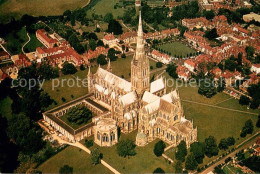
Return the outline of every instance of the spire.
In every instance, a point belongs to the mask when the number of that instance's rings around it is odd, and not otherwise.
[[[141,11],[139,11],[139,19],[138,32],[138,37],[143,37],[143,33],[142,24]]]
[[[139,13],[139,22],[137,36],[137,40],[136,53],[135,58],[136,60],[141,59],[143,58],[145,54],[144,45],[143,32],[142,25],[141,10]]]

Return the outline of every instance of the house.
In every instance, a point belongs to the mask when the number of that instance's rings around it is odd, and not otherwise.
[[[253,64],[251,68],[251,71],[257,73],[255,74],[259,74],[260,72],[260,64]]]
[[[59,44],[59,41],[56,39],[49,37],[48,33],[43,29],[38,29],[36,32],[36,36],[39,41],[46,47],[49,48],[53,48],[54,46]]]
[[[169,64],[171,61],[171,57],[169,55],[162,53],[158,52],[160,51],[154,50],[153,50],[151,54],[152,57],[157,60],[165,64]]]
[[[256,20],[254,21],[260,22],[260,15],[258,14],[256,14],[252,12],[251,13],[244,15],[243,16],[243,20],[246,22],[250,22],[252,20]]]
[[[179,65],[177,68],[176,72],[177,72],[179,78],[185,81],[188,81],[190,77],[190,75],[189,71],[186,67],[182,66]]]
[[[191,72],[195,72],[194,71],[196,67],[196,65],[193,59],[189,59],[184,62],[184,66]]]
[[[110,48],[111,46],[118,43],[118,39],[117,39],[112,32],[111,34],[109,33],[107,34],[106,34],[102,40],[104,44],[105,45],[109,45]]]
[[[1,51],[0,54],[0,62],[10,61],[11,59],[10,60],[10,55],[6,52],[5,51]]]
[[[108,51],[108,48],[103,47],[99,46],[100,47],[96,47],[96,49],[94,51],[90,50],[88,50],[85,54],[86,58],[89,60],[96,58],[101,54],[107,55]]]

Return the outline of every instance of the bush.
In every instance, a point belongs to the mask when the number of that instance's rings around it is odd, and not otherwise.
[[[64,103],[66,100],[63,96],[61,99]]]
[[[59,169],[59,173],[62,174],[72,174],[73,172],[73,168],[68,165],[65,165]]]
[[[67,62],[66,61],[63,65],[63,68],[61,70],[64,75],[71,74],[75,74],[77,71],[76,67],[72,64]]]
[[[89,148],[93,146],[93,140],[85,140],[85,145],[88,149]]]
[[[157,168],[153,171],[154,174],[161,173],[165,173],[165,171],[159,167]]]
[[[157,68],[161,68],[163,65],[163,63],[161,62],[157,62],[156,65]]]
[[[126,55],[123,53],[121,56],[121,58],[126,58]]]
[[[242,95],[239,100],[239,104],[244,105],[249,105],[250,101],[249,97]]]
[[[85,70],[85,68],[83,64],[80,65],[80,70],[83,71]]]
[[[154,154],[158,157],[162,155],[166,146],[164,142],[162,141],[160,141],[156,143],[154,147]]]

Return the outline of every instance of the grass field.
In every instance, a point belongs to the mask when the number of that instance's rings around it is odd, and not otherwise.
[[[36,51],[36,48],[39,47],[43,46],[41,42],[37,39],[35,34],[30,34],[30,38],[31,38],[30,42],[28,43],[27,44],[24,48],[24,51],[27,52],[32,52]]]
[[[92,8],[87,13],[88,16],[91,16],[92,13],[94,13],[98,15],[102,15],[103,17],[107,14],[105,13],[112,13],[115,19],[119,16],[122,16],[124,12],[124,8],[120,8],[114,9],[114,5],[116,5],[116,3],[119,3],[119,0],[101,0]]]
[[[157,167],[161,167],[166,173],[173,173],[174,171],[174,167],[170,164],[162,157],[156,157],[153,152],[153,150],[155,143],[159,140],[155,140],[144,147],[135,147],[136,155],[128,158],[119,157],[116,150],[116,146],[108,147],[99,147],[98,145],[94,144],[94,146],[90,148],[93,149],[98,147],[101,152],[105,161],[122,173],[152,173]],[[120,139],[121,140],[126,139],[130,139],[133,141],[135,141],[137,131],[127,134],[121,134]],[[90,138],[88,139],[93,139],[93,136]]]
[[[12,114],[11,106],[12,102],[12,99],[9,97],[7,97],[2,100],[0,100],[0,114],[8,119],[9,118],[11,118]]]
[[[159,46],[158,47],[166,51],[170,52],[172,56],[181,56],[181,55],[186,57],[188,55],[186,54],[195,53],[196,51],[185,45],[179,42],[173,42],[171,43],[166,43]]]
[[[106,168],[102,165],[100,164],[93,166],[91,163],[91,156],[87,153],[75,147],[69,146],[71,147],[68,147],[51,158],[38,167],[38,170],[42,171],[44,173],[59,173],[59,168],[67,164],[72,167],[73,167],[73,173],[101,173],[108,174],[112,173]]]
[[[5,20],[9,19],[9,17],[13,16],[18,19],[19,18],[23,15],[26,14],[37,16],[44,15],[42,16],[53,15],[59,15],[63,14],[64,11],[69,10],[73,10],[80,7],[87,5],[89,0],[38,0],[7,0],[7,1],[2,4],[1,3],[0,9],[1,13],[0,18],[1,20]]]

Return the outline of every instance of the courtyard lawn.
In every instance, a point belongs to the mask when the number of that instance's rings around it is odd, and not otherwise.
[[[12,99],[9,97],[7,97],[1,100],[0,101],[0,114],[8,119],[11,118],[12,114],[11,106],[12,102]]]
[[[22,52],[22,50],[21,50],[23,45],[28,39],[26,32],[26,30],[24,26],[22,29],[18,31],[14,31],[8,34],[4,39],[5,39],[7,43],[3,45],[5,48],[13,54],[17,54]]]
[[[41,0],[24,0],[20,1],[14,0],[7,0],[5,3],[1,4],[0,9],[1,13],[0,17],[1,21],[10,19],[11,16],[13,16],[17,19],[21,17],[25,14],[36,16],[40,16],[40,15],[44,16],[51,15],[59,15],[63,14],[64,11],[69,10],[73,10],[82,7],[86,6],[88,4],[89,0]]]
[[[164,50],[169,52],[170,54],[171,52],[171,56],[181,56],[182,54],[182,57],[186,57],[188,53],[189,56],[191,52],[192,53],[196,53],[196,51],[180,42],[174,42],[170,43],[166,43],[159,46],[158,47]]]
[[[151,173],[158,167],[162,168],[166,173],[173,173],[174,171],[174,167],[170,164],[162,157],[156,157],[153,152],[154,144],[160,140],[156,140],[143,147],[137,147],[135,148],[136,154],[135,156],[127,157],[125,158],[118,156],[116,148],[116,145],[115,145],[111,147],[99,147],[99,146],[95,144],[89,149],[99,148],[100,152],[103,153],[103,159],[109,164],[116,169],[121,173]],[[135,139],[137,131],[133,132],[128,134],[121,134],[120,139],[121,140],[126,139],[130,139],[135,142]],[[89,139],[93,139],[93,135],[92,137]]]
[[[87,121],[89,122],[85,123],[77,124],[78,123],[70,122],[68,119],[68,115],[66,114],[60,117],[59,118],[74,129],[76,130],[77,129],[91,122],[93,120],[91,119]]]
[[[121,8],[117,7],[117,9],[114,9],[114,7],[118,2],[119,4],[119,0],[101,0],[97,2],[94,7],[90,8],[92,9],[87,12],[88,17],[91,17],[92,13],[94,13],[98,15],[102,15],[103,17],[108,13],[112,13],[115,19],[117,19],[118,16],[122,16],[124,12],[124,8]]]
[[[101,173],[108,174],[112,173],[109,169],[105,168],[102,164],[94,165],[91,164],[91,157],[89,154],[84,151],[80,149],[75,147],[70,146],[68,147],[46,161],[38,167],[38,170],[42,171],[42,173],[59,173],[59,169],[65,165],[69,165],[69,166],[73,167],[73,173]]]
[[[82,81],[79,81],[78,86],[74,75],[65,75],[67,76],[62,76],[56,79],[45,81],[43,85],[43,90],[49,94],[52,99],[54,99],[57,103],[58,106],[74,99],[82,96],[83,95],[87,94],[88,90],[87,91],[87,86],[82,84]],[[56,105],[52,104],[49,108],[50,109],[56,106]],[[63,96],[66,100],[65,102],[61,101]],[[73,80],[75,84],[74,86],[73,84]]]
[[[43,46],[41,42],[37,39],[35,34],[30,34],[30,38],[31,38],[30,42],[28,43],[27,44],[24,48],[24,50],[26,53],[29,52],[35,52],[37,47],[41,47]]]

